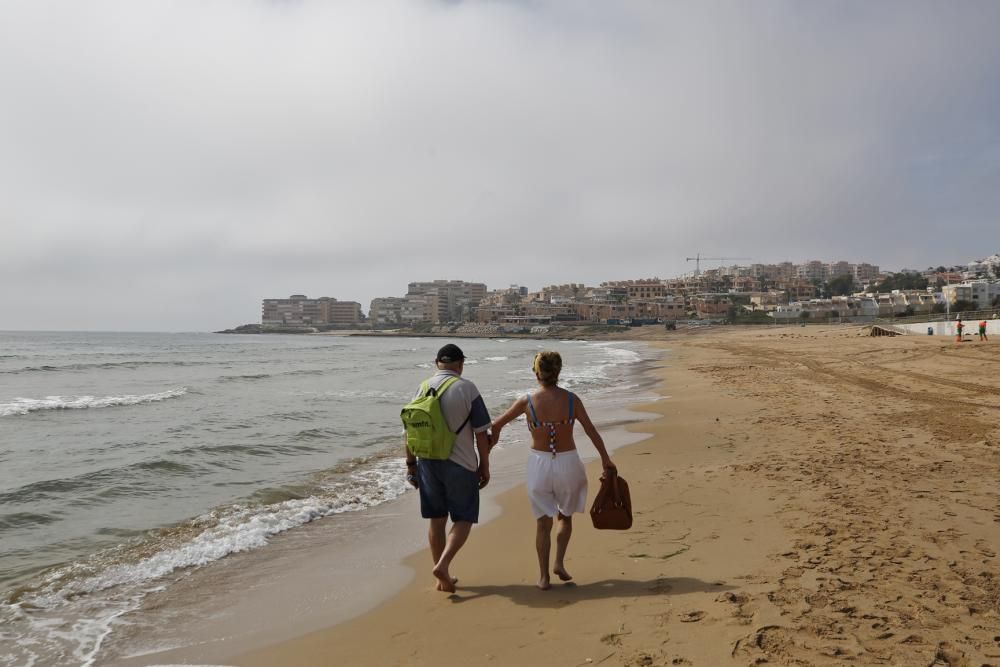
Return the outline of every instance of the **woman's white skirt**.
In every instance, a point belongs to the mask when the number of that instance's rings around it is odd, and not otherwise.
[[[554,456],[549,452],[531,450],[527,468],[527,486],[533,513],[536,519],[546,516],[553,517],[560,513],[565,516],[585,512],[588,488],[585,468],[576,449],[559,453]]]

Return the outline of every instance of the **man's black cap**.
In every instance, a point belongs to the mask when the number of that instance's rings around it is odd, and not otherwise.
[[[464,360],[465,357],[462,351],[457,345],[452,344],[448,344],[439,349],[437,354],[436,361],[444,363],[451,363]]]

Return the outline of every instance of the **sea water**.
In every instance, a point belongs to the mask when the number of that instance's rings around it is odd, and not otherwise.
[[[0,664],[93,664],[109,634],[139,608],[144,597],[169,585],[171,573],[210,565],[230,554],[265,548],[272,537],[325,517],[379,506],[409,491],[402,477],[399,410],[433,368],[434,353],[443,339],[333,336],[94,333],[7,333],[0,333]],[[636,366],[649,352],[636,343],[504,339],[458,340],[467,357],[465,376],[477,383],[492,415],[499,415],[515,397],[533,388],[532,357],[540,348],[558,349],[564,355],[563,385],[581,395],[598,421],[602,404],[614,404],[636,383]]]

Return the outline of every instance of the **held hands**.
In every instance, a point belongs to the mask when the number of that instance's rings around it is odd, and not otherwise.
[[[490,480],[490,472],[488,464],[486,465],[481,464],[478,469],[479,479],[479,488],[481,489],[485,488],[488,484]]]
[[[606,458],[602,462],[604,470],[618,471],[615,465],[610,458]]]
[[[495,425],[491,425],[490,438],[490,450],[498,443],[502,427],[497,426]]]
[[[419,488],[419,478],[417,474],[417,470],[416,463],[411,464],[407,463],[406,468],[406,481],[415,489]]]

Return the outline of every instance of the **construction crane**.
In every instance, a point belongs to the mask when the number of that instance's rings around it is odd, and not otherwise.
[[[704,257],[697,253],[695,257],[687,257],[685,261],[696,261],[695,277],[700,275],[700,262],[702,259],[712,261],[744,260],[749,260],[749,257]]]

